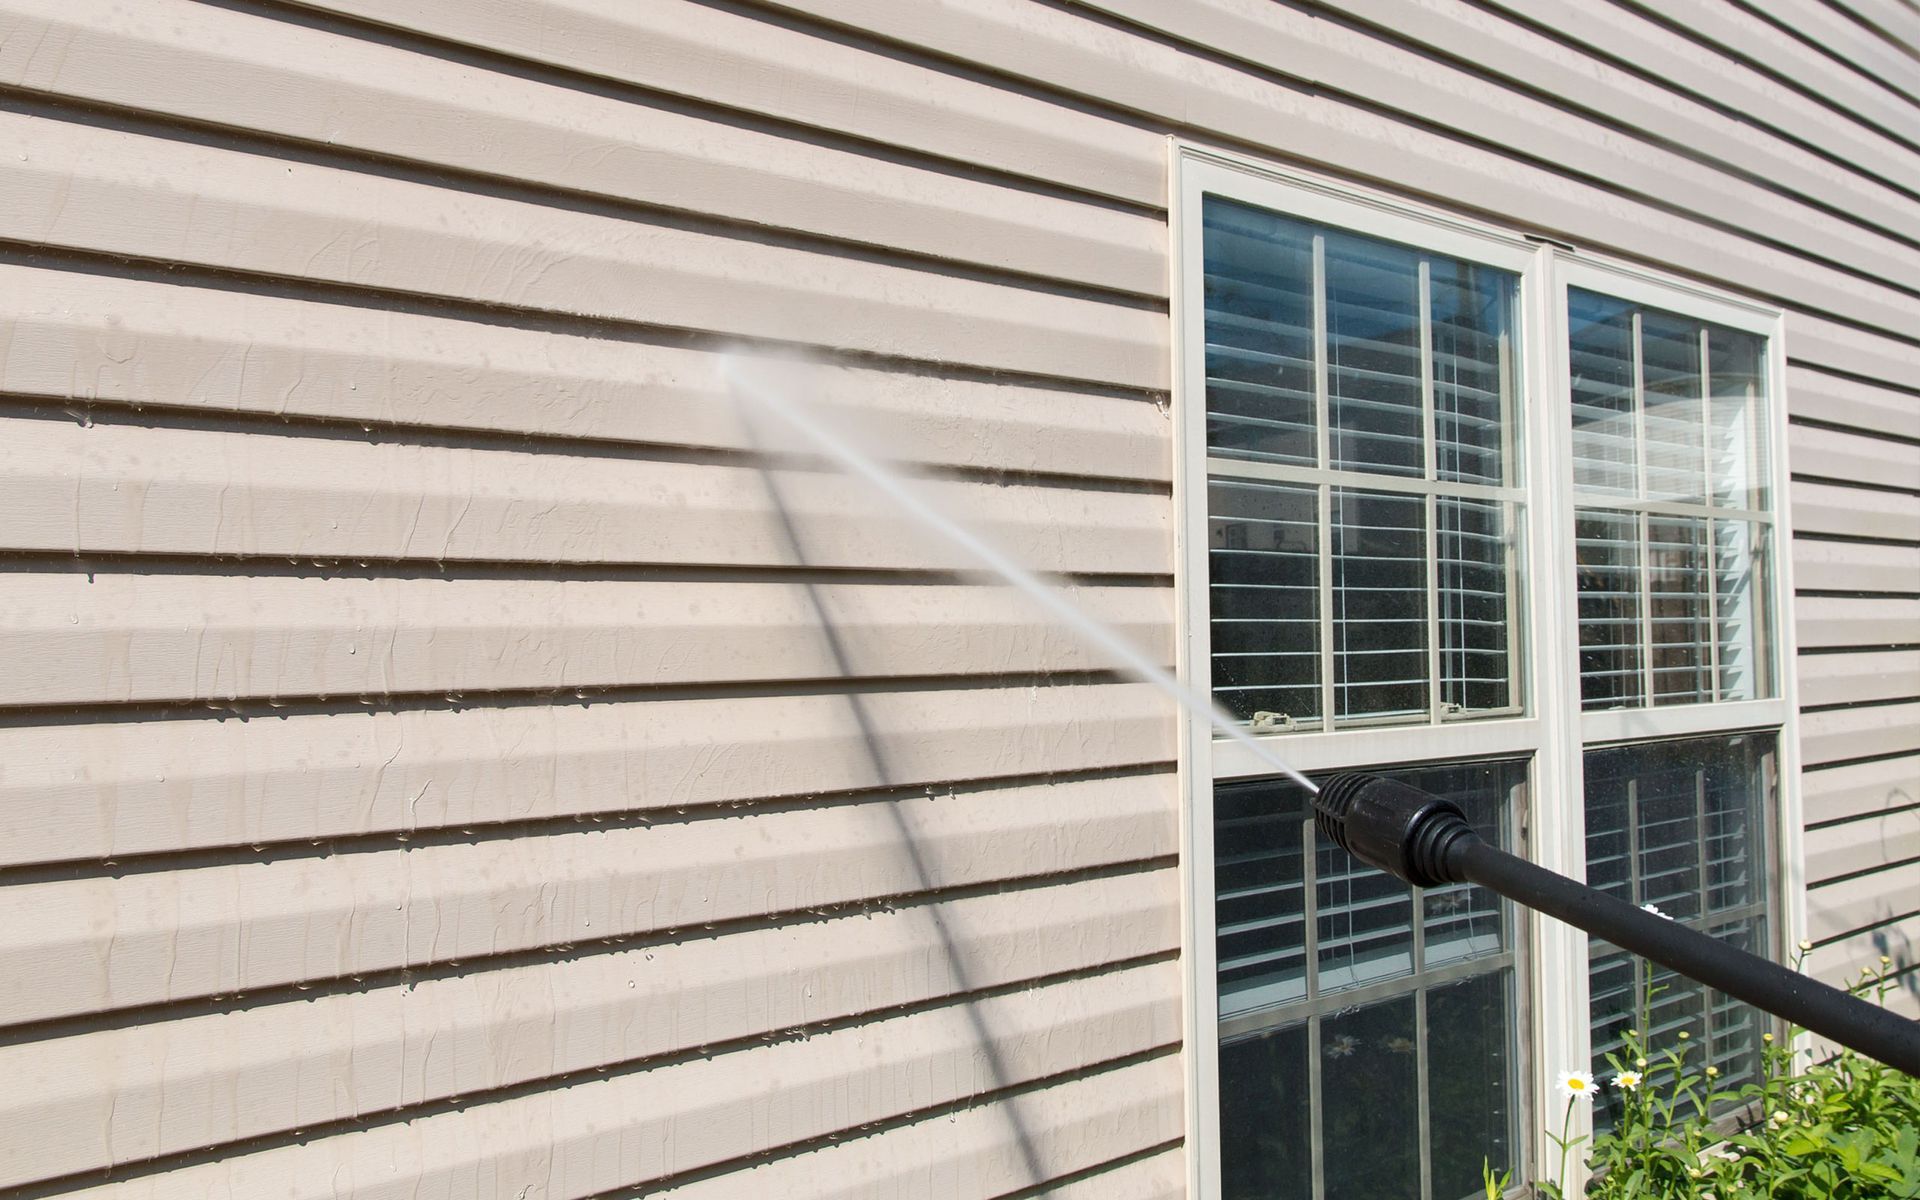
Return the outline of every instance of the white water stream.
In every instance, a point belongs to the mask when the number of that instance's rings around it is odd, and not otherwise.
[[[1160,690],[1188,712],[1206,719],[1215,730],[1241,745],[1280,774],[1316,794],[1319,788],[1275,754],[1205,695],[1189,689],[1118,632],[1089,616],[1061,589],[1048,584],[977,533],[931,503],[907,477],[846,439],[811,412],[796,387],[781,388],[765,377],[767,366],[735,354],[723,360],[722,375],[733,394],[750,402],[755,413],[770,416],[849,472],[864,480],[930,530],[939,534],[984,570],[1025,594],[1068,630],[1129,675]]]

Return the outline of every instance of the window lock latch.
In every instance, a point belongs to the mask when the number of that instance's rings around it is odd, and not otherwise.
[[[1249,721],[1250,730],[1256,732],[1282,732],[1291,731],[1296,728],[1296,722],[1289,714],[1263,710],[1254,712]]]

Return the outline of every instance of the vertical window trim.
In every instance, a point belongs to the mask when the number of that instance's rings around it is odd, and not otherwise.
[[[1531,751],[1530,811],[1516,814],[1535,862],[1575,878],[1585,878],[1584,746],[1745,728],[1777,731],[1777,778],[1771,827],[1780,945],[1804,937],[1806,911],[1792,548],[1784,313],[1739,297],[1600,256],[1574,252],[1358,186],[1169,139],[1174,451],[1177,670],[1203,690],[1211,675],[1208,639],[1207,491],[1202,200],[1214,193],[1311,221],[1512,270],[1521,277],[1519,394],[1528,398],[1515,443],[1517,479],[1527,498],[1526,571],[1516,615],[1531,632],[1514,670],[1529,708],[1524,716],[1404,729],[1367,729],[1281,736],[1276,747],[1297,768],[1317,771],[1381,756],[1379,738],[1393,738],[1385,758],[1408,761],[1478,758]],[[1776,621],[1770,651],[1778,695],[1770,700],[1584,714],[1580,709],[1573,487],[1570,370],[1566,347],[1568,286],[1579,287],[1765,336],[1770,448],[1765,473],[1772,500],[1773,568],[1768,595]],[[1220,1195],[1217,960],[1214,936],[1212,789],[1217,779],[1267,773],[1249,753],[1229,743],[1216,747],[1205,721],[1183,720],[1179,736],[1187,1083],[1186,1142],[1190,1193],[1204,1200]],[[1522,974],[1521,1101],[1536,1116],[1555,1072],[1590,1059],[1587,938],[1554,921],[1522,921],[1530,970]],[[1532,1162],[1547,1161],[1545,1133],[1523,1128]]]

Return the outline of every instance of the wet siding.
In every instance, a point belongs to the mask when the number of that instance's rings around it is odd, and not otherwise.
[[[935,476],[934,488],[1147,645],[1172,648],[1165,177],[1169,133],[1320,167],[1766,298],[1788,307],[1811,917],[1823,970],[1920,947],[1920,723],[1920,20],[1889,0],[1717,8],[1683,32],[1666,4],[1346,2],[1340,15],[1254,0],[718,3],[561,0],[341,0],[332,4],[0,0],[0,198],[0,549],[5,551],[0,813],[0,1187],[31,1196],[476,1196],[1165,1197],[1183,1192],[1177,797],[1170,715],[1009,597],[947,576],[940,549],[853,487],[763,447],[719,379],[729,347],[804,355],[791,374]]]

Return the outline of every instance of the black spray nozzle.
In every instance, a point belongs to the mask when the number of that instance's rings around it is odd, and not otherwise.
[[[1362,773],[1347,773],[1330,778],[1314,798],[1318,829],[1357,859],[1421,888],[1457,882],[1476,884],[1778,1016],[1912,1075],[1920,1076],[1920,1025],[1689,927],[1504,852],[1474,833],[1459,806],[1406,784]]]
[[[1466,839],[1479,841],[1458,805],[1406,784],[1365,773],[1345,773],[1328,780],[1314,798],[1317,826],[1326,836],[1355,857],[1415,886],[1428,887],[1465,880],[1449,861],[1451,852]]]

